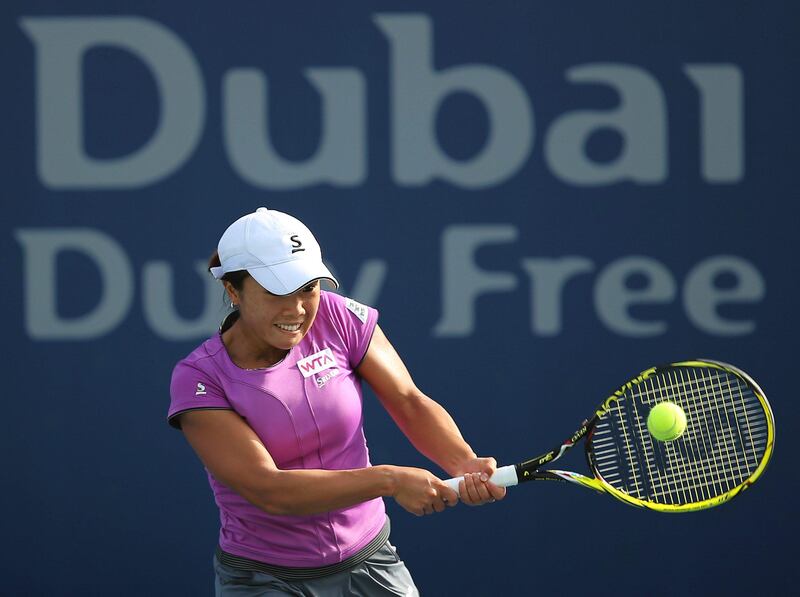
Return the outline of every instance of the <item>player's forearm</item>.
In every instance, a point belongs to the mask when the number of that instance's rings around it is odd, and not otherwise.
[[[398,412],[391,412],[392,417],[417,450],[452,475],[459,474],[462,463],[476,457],[475,453],[463,438],[455,422],[445,409],[433,400],[423,394],[418,394],[403,401],[403,408]]]
[[[238,492],[254,505],[271,514],[303,516],[344,508],[378,497],[395,495],[396,487],[395,467],[387,466],[375,466],[361,469],[335,471],[311,469],[307,470],[270,470],[261,475],[259,480],[248,486],[237,488]]]

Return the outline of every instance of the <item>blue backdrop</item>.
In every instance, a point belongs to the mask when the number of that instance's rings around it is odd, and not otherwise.
[[[794,589],[789,541],[797,535],[795,480],[786,435],[800,413],[790,376],[798,331],[796,274],[797,11],[793,2],[435,2],[205,2],[184,6],[126,2],[7,2],[2,5],[3,215],[0,232],[6,287],[1,297],[8,324],[3,442],[4,594],[210,595],[218,519],[202,468],[181,435],[165,423],[171,367],[214,329],[224,312],[222,292],[201,268],[227,223],[261,205],[293,213],[314,230],[347,295],[380,308],[381,323],[423,390],[447,407],[476,451],[510,464],[560,442],[611,389],[649,365],[697,355],[736,363],[760,381],[775,409],[779,437],[774,458],[763,479],[740,499],[708,512],[676,516],[647,513],[560,483],[516,488],[498,505],[416,519],[389,501],[394,540],[425,595],[555,594],[589,583],[595,594],[775,594]],[[373,462],[431,467],[411,448],[368,392],[365,421]],[[672,579],[661,574],[664,561],[681,571]],[[564,468],[583,466],[576,453]]]

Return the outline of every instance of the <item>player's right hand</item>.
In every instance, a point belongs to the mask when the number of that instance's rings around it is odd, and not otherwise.
[[[411,513],[420,516],[441,512],[448,506],[455,506],[458,502],[458,494],[447,486],[443,481],[428,471],[423,469],[408,467],[392,467],[395,480],[395,491],[393,495],[398,504]]]

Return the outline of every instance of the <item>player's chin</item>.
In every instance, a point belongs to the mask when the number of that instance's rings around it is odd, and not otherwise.
[[[300,343],[304,336],[307,330],[302,328],[296,332],[288,333],[279,329],[270,334],[269,343],[276,348],[284,350],[288,350]]]

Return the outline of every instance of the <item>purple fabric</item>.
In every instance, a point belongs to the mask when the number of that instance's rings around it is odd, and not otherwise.
[[[378,318],[377,311],[322,290],[319,310],[312,328],[299,344],[290,350],[284,360],[267,369],[243,370],[230,360],[219,333],[206,341],[175,366],[171,386],[171,403],[168,414],[171,423],[177,426],[176,414],[194,409],[231,409],[240,414],[256,433],[281,469],[350,469],[371,466],[363,428],[361,380],[354,371],[366,353]],[[208,474],[220,513],[221,525],[219,542],[222,549],[233,554],[277,565],[296,567],[318,567],[341,561],[365,546],[381,529],[385,521],[385,507],[381,497],[351,507],[312,516],[277,516],[261,511]]]

